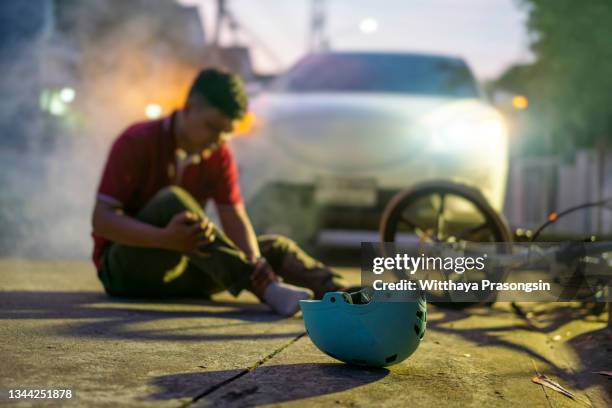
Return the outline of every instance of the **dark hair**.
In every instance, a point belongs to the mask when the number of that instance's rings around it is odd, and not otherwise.
[[[202,98],[208,103],[213,106],[232,119],[239,119],[243,117],[247,109],[247,94],[243,82],[238,75],[216,68],[202,69],[195,79],[190,89],[188,96],[188,100],[195,100]]]

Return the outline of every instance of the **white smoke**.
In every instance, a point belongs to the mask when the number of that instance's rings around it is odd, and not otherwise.
[[[82,2],[43,2],[33,5],[42,9],[39,16],[44,23],[36,34],[10,44],[3,44],[3,83],[12,85],[5,92],[0,110],[3,132],[0,147],[0,254],[23,257],[89,257],[92,248],[90,219],[99,178],[110,144],[121,131],[133,122],[144,120],[144,108],[149,103],[160,104],[165,115],[181,104],[191,80],[204,61],[200,61],[203,42],[201,29],[193,18],[199,14],[165,0],[112,2],[101,0]],[[39,95],[45,90],[56,91],[65,85],[75,90],[75,97],[64,115],[55,116],[41,110],[29,115],[17,116],[24,106],[37,107]],[[12,19],[7,26],[19,26],[17,18],[23,18],[22,10],[10,13],[3,9],[3,20]],[[17,123],[18,139],[6,130],[13,121]]]

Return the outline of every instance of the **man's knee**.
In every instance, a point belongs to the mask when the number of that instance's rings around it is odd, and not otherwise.
[[[300,263],[312,263],[310,257],[306,254],[303,251],[296,242],[289,238],[281,235],[271,235],[258,236],[258,242],[262,256],[268,261],[273,268],[277,269],[282,267],[288,260],[297,261]]]
[[[290,252],[294,252],[299,249],[299,246],[291,239],[285,236],[276,234],[269,234],[263,235],[257,237],[260,248],[262,252],[277,251],[285,253]]]
[[[203,218],[205,214],[199,203],[192,197],[190,193],[178,186],[170,186],[160,190],[147,204],[139,213],[137,218],[145,222],[151,223],[155,225],[162,226],[166,225],[173,216],[184,211],[190,211]]]
[[[162,189],[155,195],[151,201],[172,205],[182,210],[201,211],[202,209],[200,205],[189,192],[179,186],[172,185]]]

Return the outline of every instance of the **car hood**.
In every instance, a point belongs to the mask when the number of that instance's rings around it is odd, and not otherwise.
[[[418,154],[428,142],[431,132],[424,122],[424,118],[448,105],[467,101],[463,99],[442,97],[361,93],[304,93],[296,94],[266,93],[253,100],[252,109],[260,124],[256,136],[267,138],[294,159],[317,166],[348,170],[356,168],[382,167],[406,160]],[[482,102],[471,99],[470,104],[486,106]]]

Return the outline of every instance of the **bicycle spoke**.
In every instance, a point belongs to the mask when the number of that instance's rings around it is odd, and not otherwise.
[[[401,223],[405,224],[409,227],[413,229],[415,229],[419,227],[409,219],[406,217],[402,215],[399,220],[399,223]]]
[[[403,215],[402,215],[398,221],[398,224],[404,224],[411,228],[418,237],[422,239],[430,239],[430,235],[426,232],[425,233],[425,229],[419,226],[414,222],[409,219]]]
[[[444,209],[445,199],[445,193],[439,193],[440,201],[436,215],[433,234],[434,239],[439,242],[443,240],[444,234],[444,218],[443,218],[445,207]]]
[[[480,232],[489,226],[489,222],[485,222],[481,224],[474,227],[467,228],[461,231],[457,234],[454,236],[458,239],[464,239],[469,236],[476,233]]]

